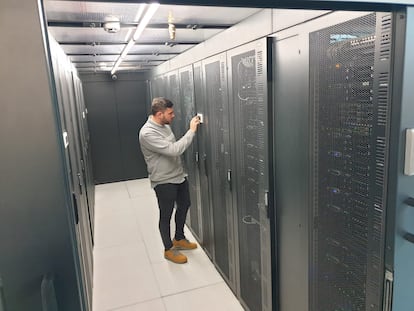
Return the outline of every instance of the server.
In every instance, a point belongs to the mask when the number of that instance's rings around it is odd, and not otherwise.
[[[412,51],[413,7],[407,7],[400,11],[389,13],[332,12],[323,17],[295,27],[277,28],[271,56],[265,39],[219,50],[215,56],[205,55],[191,66],[176,69],[153,79],[153,95],[170,97],[177,104],[177,136],[182,133],[183,126],[196,111],[203,113],[205,122],[197,144],[186,156],[194,207],[189,224],[222,274],[248,310],[384,310],[407,310],[411,307],[413,236],[411,220],[414,202],[412,173],[402,168],[412,165],[409,147],[412,124]],[[2,239],[3,252],[0,276],[0,304],[19,309],[61,308],[86,310],[91,308],[93,224],[93,200],[88,148],[88,134],[80,80],[73,74],[68,61],[58,57],[54,46],[45,53],[44,46],[27,44],[27,33],[38,43],[46,39],[41,35],[36,4],[23,7],[28,26],[25,34],[8,29],[7,38],[44,60],[51,54],[49,63],[26,61],[24,53],[13,55],[5,61],[28,64],[28,75],[37,74],[33,80],[12,73],[4,80],[7,115],[1,123],[6,144],[3,171],[4,182]],[[10,24],[13,20],[14,6],[6,1],[4,19]],[[19,239],[9,239],[17,224],[19,229]],[[38,259],[21,264],[21,254]],[[38,95],[32,98],[23,93],[28,90]],[[10,116],[23,122],[10,124]],[[43,122],[34,124],[32,117],[39,117]],[[45,188],[50,192],[39,199]],[[16,191],[25,188],[24,196]]]
[[[228,172],[230,168],[229,119],[229,106],[227,98],[227,81],[226,62],[225,53],[208,58],[202,62],[203,68],[203,81],[205,112],[204,118],[206,127],[208,127],[208,134],[205,141],[200,141],[199,144],[205,144],[207,151],[207,158],[206,158],[209,187],[211,192],[210,203],[210,219],[205,220],[207,224],[210,221],[211,233],[211,239],[213,242],[213,247],[212,256],[217,266],[226,279],[230,280],[230,266],[233,262],[231,253],[229,253],[229,245],[233,240],[233,230],[230,187],[230,181],[228,178]]]
[[[185,155],[190,182],[193,186],[192,203],[189,226],[196,235],[220,272],[240,298],[245,307],[251,310],[272,310],[272,290],[270,250],[269,185],[269,174],[268,121],[269,113],[267,87],[267,40],[263,39],[216,56],[207,58],[200,63],[194,64],[194,88],[191,80],[193,71],[189,67],[180,69],[181,116],[186,120],[197,112],[203,113],[204,122],[201,126],[197,149],[187,151]],[[158,89],[157,83],[162,80],[158,77],[153,80],[154,89]],[[195,106],[191,99],[195,93]],[[172,77],[174,72],[166,75]],[[174,92],[169,90],[171,97]]]
[[[189,185],[190,198],[192,203],[192,207],[190,210],[189,222],[194,234],[200,239],[201,237],[201,211],[200,194],[199,167],[198,169],[199,161],[199,154],[197,146],[198,144],[197,137],[196,136],[184,155],[184,161],[189,177],[188,177],[191,182]],[[179,103],[181,107],[182,116],[183,120],[183,124],[188,124],[196,114],[194,90],[193,73],[192,65],[179,70],[179,82],[180,98]]]
[[[20,16],[24,16],[25,23],[4,34],[8,42],[16,42],[13,53],[4,53],[9,56],[3,59],[1,67],[11,68],[9,64],[21,64],[20,70],[2,70],[2,107],[5,112],[1,114],[2,154],[1,178],[2,194],[0,213],[1,225],[0,243],[1,247],[0,264],[0,310],[91,310],[92,253],[91,210],[87,203],[93,201],[93,188],[90,176],[85,175],[89,170],[81,139],[88,136],[80,121],[80,113],[84,112],[80,82],[65,55],[47,35],[43,20],[39,15],[40,3],[27,3],[16,11],[13,2],[3,0],[0,5],[4,24],[12,23]],[[23,43],[28,35],[31,39],[29,44]]]
[[[64,142],[64,158],[69,179],[69,186],[75,217],[73,225],[75,226],[77,243],[81,265],[80,269],[82,278],[81,283],[82,291],[88,306],[88,310],[92,308],[93,266],[92,250],[93,246],[93,233],[91,215],[93,215],[93,208],[89,208],[88,186],[92,181],[87,179],[93,177],[88,174],[89,168],[85,165],[89,162],[88,155],[84,150],[83,142],[81,137],[85,134],[84,129],[79,122],[79,116],[78,105],[81,105],[80,97],[79,89],[75,87],[71,69],[71,65],[66,56],[51,36],[52,66],[55,81],[57,100],[57,109],[60,116],[59,120],[63,132]]]
[[[313,95],[314,113],[314,129],[313,143],[315,155],[313,166],[313,180],[315,192],[313,194],[313,256],[312,261],[315,268],[313,281],[312,310],[350,309],[357,310],[382,310],[382,288],[384,272],[384,249],[386,206],[386,183],[388,163],[390,106],[390,74],[392,14],[377,14],[369,15],[315,32],[310,34],[311,50],[311,89],[315,90]],[[362,36],[359,29],[364,29]]]
[[[398,15],[379,12],[340,20],[324,24],[320,21],[309,23],[309,27],[297,36],[275,41],[275,107],[276,133],[287,128],[286,119],[300,127],[291,129],[296,133],[288,134],[288,140],[295,137],[300,144],[286,142],[283,134],[276,134],[276,203],[279,220],[280,303],[282,309],[289,310],[306,308],[310,310],[392,310],[393,264],[394,248],[393,223],[395,211],[395,200],[388,197],[394,195],[394,172],[389,171],[396,151],[392,146],[390,134],[400,126],[391,115],[398,115],[400,101],[394,100],[398,88],[392,79],[397,77],[400,42],[394,36],[401,28],[399,22],[404,21],[404,15]],[[309,295],[309,301],[295,302],[292,290],[291,273],[299,280],[298,295]],[[304,191],[305,197],[298,200],[290,197],[293,182]],[[286,89],[287,84],[308,88],[306,92]],[[305,239],[307,247],[303,251],[298,247]],[[300,170],[293,168],[294,164],[301,165]],[[291,185],[281,186],[284,180]],[[307,155],[298,154],[302,149]],[[290,82],[282,82],[282,77]]]
[[[187,159],[196,158],[198,165],[189,165],[190,177],[195,185],[196,208],[189,224],[214,263],[247,310],[348,310],[392,310],[394,238],[395,186],[396,174],[389,170],[399,162],[391,137],[393,133],[397,137],[398,119],[392,117],[399,112],[398,87],[392,82],[401,72],[397,60],[403,44],[395,35],[405,28],[404,14],[386,13],[334,12],[321,18],[275,33],[271,51],[267,40],[262,39],[201,60],[193,65],[195,108],[181,110],[203,113],[205,121],[199,134],[197,147]],[[187,88],[190,84],[186,75],[186,83],[180,83],[180,94],[192,94]]]
[[[269,188],[270,180],[269,167],[269,161],[271,157],[268,141],[270,134],[269,117],[270,113],[268,97],[268,52],[266,38],[232,50],[227,53],[229,66],[229,89],[231,110],[232,148],[232,177],[233,181],[232,190],[234,201],[233,208],[236,227],[235,234],[237,243],[235,244],[236,262],[236,273],[239,295],[243,304],[251,310],[272,310],[271,296],[272,288],[271,280],[270,231]]]
[[[209,173],[208,154],[209,146],[202,142],[206,142],[209,136],[210,128],[208,125],[207,108],[205,103],[202,65],[200,61],[193,65],[194,91],[197,112],[203,114],[203,123],[198,130],[198,143],[197,145],[199,162],[198,169],[200,180],[200,191],[199,195],[200,199],[201,218],[200,239],[205,250],[210,257],[212,257],[214,244],[213,243],[211,216],[212,213],[210,204],[212,195],[209,181],[210,171]]]

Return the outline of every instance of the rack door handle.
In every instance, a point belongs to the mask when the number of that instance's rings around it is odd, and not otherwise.
[[[227,180],[229,187],[230,191],[232,191],[232,171],[233,170],[229,169],[227,171]]]
[[[80,173],[77,173],[78,181],[80,192],[81,196],[83,193],[83,189],[82,178]]]

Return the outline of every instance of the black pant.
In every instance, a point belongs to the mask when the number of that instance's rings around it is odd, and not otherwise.
[[[166,250],[170,249],[173,245],[172,244],[170,230],[170,222],[175,203],[176,203],[175,224],[176,224],[175,237],[176,240],[180,240],[185,238],[184,233],[184,226],[187,213],[191,203],[190,200],[188,183],[187,178],[182,184],[174,184],[170,183],[157,185],[154,189],[157,197],[160,212],[159,223],[159,228],[161,236],[165,249]]]

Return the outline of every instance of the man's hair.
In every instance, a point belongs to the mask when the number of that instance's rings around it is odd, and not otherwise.
[[[170,100],[163,97],[157,97],[153,99],[151,107],[151,111],[152,115],[154,115],[158,112],[164,112],[167,108],[171,108],[173,107],[173,103]]]

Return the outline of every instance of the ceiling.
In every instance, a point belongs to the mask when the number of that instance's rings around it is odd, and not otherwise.
[[[136,30],[138,25],[143,19],[143,14],[139,19],[139,13],[145,5],[137,3],[82,1],[46,0],[44,4],[46,17],[49,31],[65,52],[79,72],[110,72]],[[135,42],[118,67],[117,71],[146,71],[174,57],[250,16],[260,10],[256,8],[238,8],[203,6],[160,5],[139,38]],[[112,18],[119,19],[120,30],[112,34],[104,30],[105,22]],[[175,28],[175,38],[170,38],[169,24],[173,24]]]

